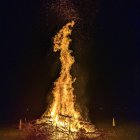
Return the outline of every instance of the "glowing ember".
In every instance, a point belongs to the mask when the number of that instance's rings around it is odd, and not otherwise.
[[[72,40],[68,37],[71,35],[72,29],[75,23],[74,21],[67,23],[57,34],[54,38],[54,52],[60,51],[61,70],[59,78],[54,82],[54,87],[52,92],[54,97],[53,101],[49,108],[42,116],[38,121],[37,119],[37,124],[42,124],[47,126],[48,125],[52,127],[62,131],[66,133],[77,133],[82,131],[84,133],[94,133],[96,130],[94,126],[88,122],[85,122],[80,113],[76,108],[75,105],[75,100],[76,98],[73,92],[74,90],[73,85],[71,85],[75,82],[76,78],[73,79],[70,73],[71,67],[74,62],[75,62],[74,58],[71,54],[72,52],[69,48],[69,46]]]

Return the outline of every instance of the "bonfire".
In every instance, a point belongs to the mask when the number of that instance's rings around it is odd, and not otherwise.
[[[28,128],[30,128],[32,135],[41,136],[36,139],[43,138],[40,140],[45,140],[49,139],[56,140],[56,139],[63,140],[67,139],[68,140],[75,140],[81,137],[82,138],[89,139],[97,137],[101,134],[100,133],[90,121],[87,122],[82,116],[80,112],[76,106],[76,96],[74,93],[73,83],[75,82],[76,78],[73,78],[70,72],[71,72],[71,68],[75,61],[74,56],[72,56],[72,50],[70,50],[70,44],[72,40],[70,38],[71,33],[75,23],[76,22],[72,21],[63,26],[60,30],[55,36],[53,40],[54,45],[53,50],[55,52],[59,51],[60,55],[61,69],[59,77],[54,83],[54,87],[52,91],[53,99],[52,103],[50,105],[46,110],[44,114],[42,115],[40,119],[36,120],[33,124],[28,125]]]

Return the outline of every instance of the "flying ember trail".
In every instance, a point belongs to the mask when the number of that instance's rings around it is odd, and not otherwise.
[[[59,132],[59,138],[60,136],[62,140],[63,139],[65,134],[68,139],[67,135],[71,135],[71,139],[75,139],[78,132],[82,132],[81,131],[90,137],[95,137],[97,136],[95,126],[90,123],[91,122],[86,122],[84,118],[83,118],[78,110],[75,105],[76,103],[76,98],[74,94],[74,90],[73,85],[76,79],[72,77],[70,73],[71,69],[72,66],[75,61],[74,57],[70,54],[73,52],[69,49],[71,41],[72,41],[69,36],[71,35],[73,26],[75,25],[75,21],[71,21],[64,26],[63,27],[57,34],[54,38],[54,49],[53,47],[54,52],[60,51],[60,55],[61,69],[59,78],[54,82],[54,87],[52,91],[53,97],[54,97],[52,103],[39,120],[37,120],[36,124],[41,124],[44,126],[49,126],[49,130],[53,128],[53,132]],[[56,139],[56,136],[52,136],[52,139]],[[62,135],[61,131],[62,132],[64,133]]]

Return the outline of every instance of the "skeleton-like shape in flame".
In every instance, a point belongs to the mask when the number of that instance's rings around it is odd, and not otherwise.
[[[94,126],[87,122],[85,122],[80,113],[75,107],[75,97],[74,92],[73,94],[74,89],[72,85],[75,81],[75,79],[73,79],[70,73],[71,67],[74,62],[75,62],[74,58],[71,54],[72,52],[69,48],[70,44],[72,40],[68,37],[71,35],[72,29],[75,23],[74,21],[67,23],[57,34],[54,38],[54,52],[60,51],[61,70],[59,78],[54,82],[54,87],[52,91],[54,98],[52,103],[47,111],[42,115],[41,119],[36,122],[39,123],[46,123],[49,121],[48,120],[52,122],[53,126],[56,126],[72,132],[77,132],[82,129],[86,132],[94,132],[95,130]]]

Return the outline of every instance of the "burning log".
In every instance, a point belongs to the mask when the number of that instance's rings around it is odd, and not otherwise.
[[[87,132],[83,129],[81,129],[77,132],[73,132],[65,129],[65,127],[61,128],[63,127],[56,126],[54,127],[51,123],[50,125],[42,124],[37,124],[34,122],[32,123],[28,123],[24,124],[24,128],[22,130],[24,134],[24,136],[23,140],[95,140],[96,137],[100,137],[103,138],[107,135],[106,134],[105,132],[101,130],[97,130],[94,132]]]

